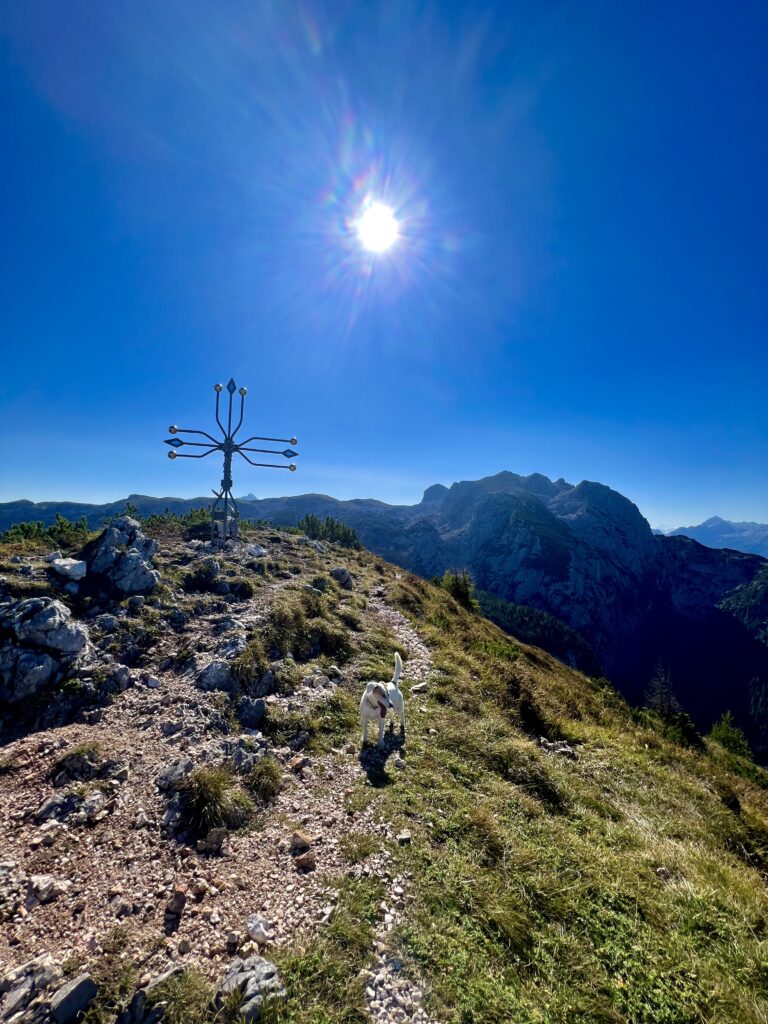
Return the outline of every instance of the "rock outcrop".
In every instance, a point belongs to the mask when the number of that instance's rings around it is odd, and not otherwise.
[[[238,992],[241,999],[238,1012],[246,1022],[261,1020],[263,1008],[271,1001],[285,997],[286,993],[274,964],[257,955],[253,955],[244,960],[240,958],[233,960],[220,985],[217,997],[218,1006],[223,1006],[226,998]]]
[[[71,611],[60,601],[46,597],[40,597],[8,602],[0,607],[0,701],[11,704],[27,700],[61,679],[88,645],[89,638],[86,625],[72,621]]]
[[[108,583],[114,591],[124,595],[142,594],[151,591],[159,582],[159,573],[151,567],[151,561],[157,549],[156,542],[145,535],[137,521],[128,516],[120,516],[111,523],[94,542],[88,545],[83,553],[89,573],[100,577]]]

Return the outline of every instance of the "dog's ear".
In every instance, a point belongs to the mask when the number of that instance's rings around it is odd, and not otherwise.
[[[373,690],[376,684],[374,682],[370,681],[369,681],[366,686],[365,691],[366,694],[370,694]]]

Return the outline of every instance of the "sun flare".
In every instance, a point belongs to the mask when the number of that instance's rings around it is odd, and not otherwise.
[[[359,241],[366,250],[373,253],[383,253],[392,247],[399,237],[399,225],[392,208],[378,201],[368,203],[354,224]]]

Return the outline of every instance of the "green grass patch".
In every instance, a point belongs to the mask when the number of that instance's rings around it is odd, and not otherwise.
[[[358,831],[352,831],[344,834],[340,842],[340,848],[343,855],[350,864],[357,864],[381,849],[381,840],[370,834]]]
[[[254,812],[253,802],[243,790],[237,778],[224,767],[199,768],[181,782],[179,790],[182,795],[182,813],[186,827],[196,836],[206,836],[210,829],[224,827],[234,830],[244,825]]]
[[[318,934],[297,943],[286,949],[276,949],[273,954],[289,996],[282,1005],[269,1008],[264,1018],[265,1024],[368,1024],[369,1016],[365,1000],[365,984],[359,972],[372,962],[373,927],[381,915],[379,904],[386,894],[383,886],[378,880],[362,879],[339,882],[339,896],[337,905],[328,927]]]
[[[164,1010],[162,1019],[165,1024],[211,1024],[215,1020],[221,1020],[212,1012],[212,1003],[214,992],[213,986],[203,975],[193,970],[186,971],[163,981],[154,987],[147,1002],[150,1008],[162,1005]]]
[[[276,707],[269,707],[263,728],[264,733],[278,746],[289,743],[301,733],[309,734],[308,749],[316,751],[326,751],[343,742],[357,723],[359,715],[359,702],[345,690],[337,688],[326,698],[319,701],[308,710],[289,712]]]
[[[113,1024],[117,1016],[127,1005],[135,991],[136,971],[134,964],[121,958],[129,937],[125,928],[117,925],[109,934],[102,944],[102,952],[98,959],[89,967],[89,972],[98,989],[98,993],[81,1018],[81,1024]]]
[[[250,794],[263,805],[274,799],[282,789],[282,771],[280,765],[273,757],[265,756],[258,760],[246,777],[246,785]]]
[[[290,654],[297,662],[305,662],[325,655],[339,664],[345,663],[352,655],[352,645],[347,630],[317,617],[308,620],[304,603],[320,600],[319,595],[304,594],[296,595],[291,602],[286,598],[274,605],[271,610],[268,624],[265,630],[264,645],[270,656],[283,658]]]

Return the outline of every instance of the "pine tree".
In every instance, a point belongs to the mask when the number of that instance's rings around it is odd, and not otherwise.
[[[660,661],[656,666],[655,671],[646,695],[646,704],[650,709],[666,719],[670,719],[682,711],[682,707],[674,694],[670,672]]]
[[[479,606],[475,594],[473,581],[466,570],[446,570],[443,577],[438,580],[439,584],[463,607],[470,611],[477,611]]]

